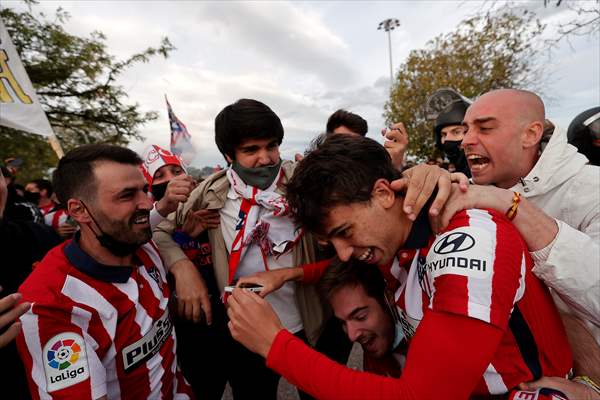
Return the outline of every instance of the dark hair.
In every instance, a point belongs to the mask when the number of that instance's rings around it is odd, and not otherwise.
[[[52,184],[49,180],[45,179],[37,179],[30,182],[34,183],[40,191],[45,190],[47,191],[47,197],[51,196],[53,192],[53,188]]]
[[[327,122],[326,129],[327,133],[332,133],[335,129],[341,126],[345,126],[346,127],[353,132],[360,135],[365,136],[368,131],[368,126],[367,121],[358,115],[347,111],[342,109],[339,109],[330,116]]]
[[[240,99],[234,103],[225,107],[215,118],[215,141],[218,148],[221,153],[228,156],[232,159],[235,159],[235,148],[247,139],[260,139],[277,138],[279,145],[282,142],[284,133],[280,119],[269,107],[260,101],[249,99]]]
[[[362,286],[367,295],[377,300],[382,307],[386,310],[385,294],[386,283],[383,274],[377,266],[360,261],[356,259],[351,259],[347,262],[343,262],[336,258],[326,270],[317,285],[317,289],[321,297],[324,301],[329,302],[333,296],[338,290],[348,286],[355,287]]]
[[[391,181],[399,178],[400,174],[392,165],[390,156],[382,145],[369,138],[345,135],[332,135],[318,148],[307,155],[298,165],[293,176],[287,185],[287,199],[296,220],[310,231],[318,231],[331,208],[338,205],[370,201],[372,188],[375,182],[381,178]]]
[[[53,174],[53,178],[54,190],[60,203],[66,205],[68,200],[75,197],[82,197],[89,199],[96,194],[96,182],[94,174],[94,163],[101,161],[110,161],[128,165],[140,165],[142,162],[141,158],[133,151],[129,149],[115,145],[105,144],[90,144],[78,147],[70,151],[59,161],[58,166]]]

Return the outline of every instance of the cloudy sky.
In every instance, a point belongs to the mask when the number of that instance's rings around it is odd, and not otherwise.
[[[130,101],[139,103],[143,110],[159,110],[159,119],[142,127],[145,142],[132,142],[130,147],[141,152],[150,142],[168,147],[169,129],[163,94],[167,94],[177,116],[188,126],[198,153],[193,166],[223,164],[223,160],[214,143],[213,120],[222,108],[240,98],[254,98],[265,102],[281,117],[286,133],[281,150],[286,159],[303,150],[310,139],[323,130],[327,116],[340,107],[362,115],[369,123],[369,137],[377,138],[384,121],[381,115],[389,89],[389,65],[387,36],[376,27],[385,18],[399,18],[402,26],[392,34],[393,65],[397,68],[412,49],[422,48],[427,41],[442,33],[452,31],[460,21],[488,6],[490,2],[467,1],[303,2],[271,1],[211,2],[189,1],[44,1],[33,9],[48,13],[60,6],[72,15],[66,29],[77,35],[85,35],[96,29],[106,34],[109,52],[122,59],[150,45],[156,45],[166,35],[177,48],[167,60],[156,58],[149,63],[135,66],[119,80],[129,94]],[[547,65],[546,101],[549,117],[566,127],[572,118],[583,110],[600,104],[600,45],[597,33],[594,37],[575,38],[562,44],[551,56],[538,60]],[[526,4],[538,12],[548,24],[548,34],[556,33],[556,24],[569,18],[573,14],[566,7],[544,9],[542,0],[536,0]],[[5,0],[4,5],[10,7],[24,7],[20,2]]]

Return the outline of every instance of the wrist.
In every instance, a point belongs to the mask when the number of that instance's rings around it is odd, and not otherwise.
[[[285,275],[285,280],[286,282],[293,281],[298,281],[302,280],[304,276],[304,272],[303,268],[299,267],[293,267],[287,269]]]
[[[159,215],[163,217],[164,218],[166,218],[169,213],[167,211],[167,207],[165,203],[165,199],[164,198],[159,201],[155,202],[154,206]]]

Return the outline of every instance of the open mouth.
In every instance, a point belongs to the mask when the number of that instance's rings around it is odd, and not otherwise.
[[[358,260],[369,263],[373,261],[374,257],[374,251],[372,247],[370,247],[358,257],[357,258]]]
[[[472,173],[477,173],[484,169],[489,163],[490,159],[486,157],[476,154],[471,154],[467,156],[467,160],[469,165],[469,167]]]
[[[371,335],[367,336],[369,337],[361,338],[359,342],[364,351],[368,353],[372,353],[375,339],[375,336]]]
[[[136,216],[133,218],[133,224],[136,225],[148,224],[149,222],[149,215],[148,213],[144,213]]]

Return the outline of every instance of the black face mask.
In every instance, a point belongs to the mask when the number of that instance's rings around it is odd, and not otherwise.
[[[123,242],[104,232],[91,213],[85,204],[81,201],[82,204],[86,209],[88,213],[97,227],[101,234],[99,235],[90,227],[90,228],[96,237],[101,246],[105,248],[114,255],[118,257],[125,257],[135,253],[140,246],[139,244],[134,244]]]
[[[155,201],[160,201],[164,196],[166,192],[167,186],[169,182],[169,181],[160,184],[156,184],[151,186],[151,192],[153,197]]]
[[[25,191],[24,193],[24,197],[26,201],[35,204],[37,207],[40,197],[41,197],[39,192],[35,192]]]
[[[466,158],[464,151],[460,148],[462,141],[450,141],[446,140],[442,145],[442,148],[448,159],[450,163],[454,164],[456,168],[456,172],[461,172],[468,176],[466,177],[471,177],[471,175]]]

